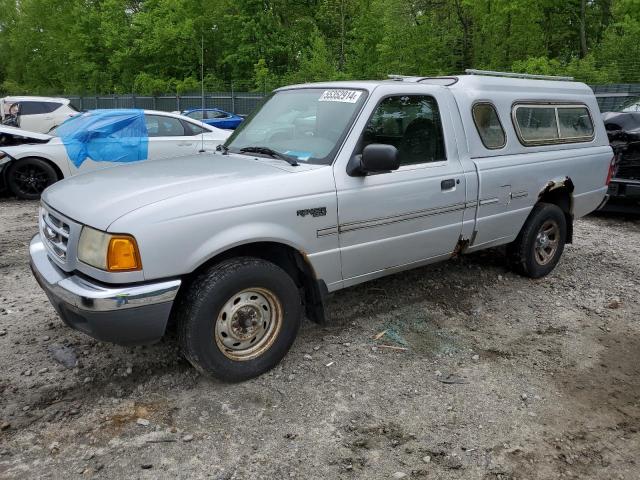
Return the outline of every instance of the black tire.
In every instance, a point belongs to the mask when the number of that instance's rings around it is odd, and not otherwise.
[[[39,199],[43,191],[50,185],[59,180],[56,170],[47,161],[37,158],[25,158],[13,162],[9,167],[7,173],[7,184],[9,189],[12,194],[21,199],[34,200]]]
[[[253,257],[238,257],[221,262],[198,275],[179,300],[176,311],[179,343],[183,354],[192,365],[203,373],[228,382],[238,382],[258,376],[276,366],[290,349],[299,330],[302,318],[301,298],[298,288],[290,276],[282,269],[273,263]],[[237,340],[236,335],[247,337],[242,342],[249,345],[236,347],[223,343]],[[256,340],[260,334],[250,339],[257,330],[264,331],[260,339]],[[251,354],[251,348],[262,348]],[[237,300],[244,295],[247,300]],[[250,326],[239,324],[253,322]],[[255,345],[248,344],[255,340]]]
[[[566,240],[567,230],[566,218],[564,213],[557,205],[545,203],[538,203],[534,207],[521,231],[515,241],[508,246],[507,252],[511,268],[522,275],[532,278],[539,278],[547,275],[555,268],[562,254]],[[543,230],[554,234],[542,234]],[[545,244],[545,238],[550,241]],[[553,248],[554,241],[557,242]]]

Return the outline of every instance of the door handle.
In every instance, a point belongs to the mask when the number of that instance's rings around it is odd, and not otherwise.
[[[454,179],[447,179],[441,181],[441,189],[444,190],[449,190],[455,187],[456,183],[456,180]]]
[[[184,142],[182,143],[178,143],[178,146],[190,146],[193,144],[191,143]]]

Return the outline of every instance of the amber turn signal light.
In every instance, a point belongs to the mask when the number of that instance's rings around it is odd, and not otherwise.
[[[115,272],[124,271],[132,271],[141,270],[142,267],[138,249],[135,239],[129,236],[118,235],[110,237],[107,254],[107,270]]]

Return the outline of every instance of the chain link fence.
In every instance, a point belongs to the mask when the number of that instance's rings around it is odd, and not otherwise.
[[[72,96],[68,97],[76,108],[80,110],[88,110],[100,108],[136,108],[165,111],[183,111],[189,109],[202,107],[202,94],[193,93],[185,95],[140,96],[132,94],[124,95]],[[264,97],[262,93],[238,92],[211,92],[205,94],[205,108],[213,107],[238,114],[248,115],[258,106]],[[640,84],[611,84],[609,85],[592,85],[602,112],[617,110],[632,97],[640,97]]]
[[[595,85],[591,86],[598,101],[601,112],[613,111],[617,111],[625,104],[633,98],[640,100],[640,84],[610,84],[608,85]]]
[[[130,94],[125,95],[75,96],[68,96],[74,106],[79,110],[123,108],[135,108],[165,111],[183,111],[189,109],[202,107],[202,95],[198,94],[150,96],[141,96]],[[264,96],[260,93],[234,92],[214,92],[206,93],[204,98],[205,108],[216,108],[242,115],[248,115],[259,105]]]

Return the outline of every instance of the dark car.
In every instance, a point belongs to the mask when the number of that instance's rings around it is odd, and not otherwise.
[[[613,149],[616,160],[613,177],[609,185],[609,200],[603,208],[607,210],[618,211],[640,212],[640,97],[626,104],[617,112],[606,112],[602,114],[610,143]]]
[[[235,129],[244,119],[243,117],[217,108],[209,108],[203,109],[193,109],[185,110],[182,114],[191,118],[221,129]]]

